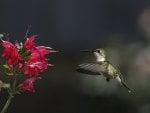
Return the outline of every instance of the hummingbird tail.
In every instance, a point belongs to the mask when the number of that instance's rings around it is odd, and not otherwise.
[[[121,83],[126,89],[127,87],[129,94],[131,91],[131,90],[124,81],[121,81]]]
[[[116,79],[120,84],[121,82],[121,85],[125,87],[125,88],[129,90],[128,91],[130,94],[131,90],[124,81],[124,79],[123,81],[120,77],[116,77]]]

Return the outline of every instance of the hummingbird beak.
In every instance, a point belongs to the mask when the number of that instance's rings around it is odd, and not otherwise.
[[[93,53],[95,51],[91,50],[79,50],[82,52]]]

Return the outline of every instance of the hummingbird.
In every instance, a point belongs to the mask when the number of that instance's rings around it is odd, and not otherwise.
[[[104,75],[102,76],[106,77],[106,81],[108,82],[112,79],[116,79],[116,81],[117,81],[128,90],[129,94],[131,92],[130,88],[127,85],[124,80],[123,76],[120,71],[119,69],[112,65],[110,61],[107,60],[106,51],[102,48],[98,49],[92,50],[81,50],[81,52],[84,52],[93,53],[96,58],[96,62],[92,63],[85,63],[79,64],[79,68],[75,71],[77,71],[81,73],[92,75]]]

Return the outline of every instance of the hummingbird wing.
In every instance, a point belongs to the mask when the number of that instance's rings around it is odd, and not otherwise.
[[[97,64],[98,63],[82,63],[84,64],[80,64],[78,69],[76,71],[86,74],[95,75],[100,75],[106,72],[107,71],[105,66]]]

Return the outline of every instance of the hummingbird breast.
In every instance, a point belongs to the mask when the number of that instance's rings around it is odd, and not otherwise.
[[[116,70],[112,65],[108,63],[106,66],[107,71],[105,72],[107,73],[102,74],[107,78],[108,78],[112,79],[116,77],[117,76],[116,71]]]

